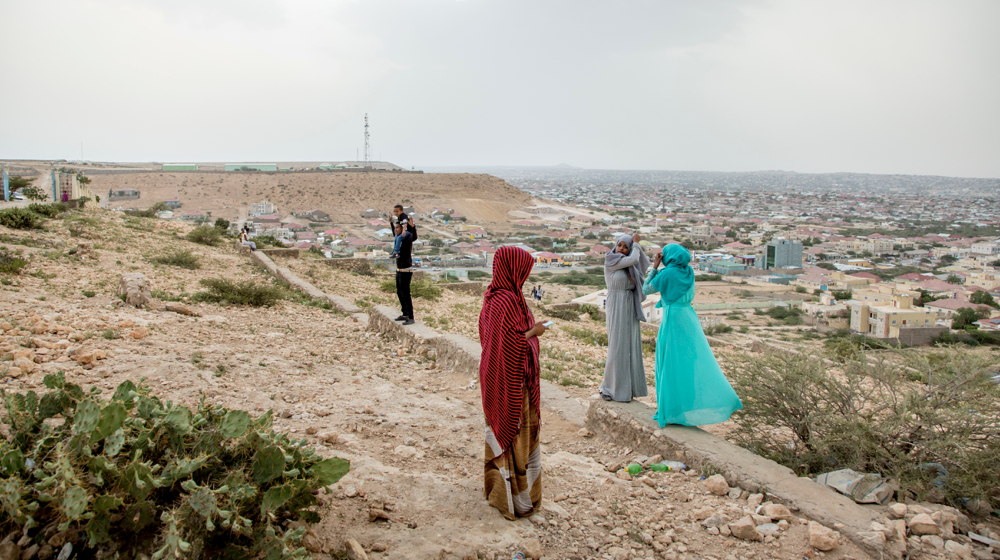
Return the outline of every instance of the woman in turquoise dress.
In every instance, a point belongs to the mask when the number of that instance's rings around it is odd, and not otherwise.
[[[694,297],[694,273],[690,265],[691,256],[688,250],[677,244],[670,244],[657,256],[643,286],[643,293],[649,295],[659,292],[661,298],[657,306],[663,310],[655,352],[657,412],[653,417],[661,427],[671,424],[696,426],[720,423],[729,419],[732,413],[742,408],[742,403],[722,372],[704,334],[701,324],[691,304]]]

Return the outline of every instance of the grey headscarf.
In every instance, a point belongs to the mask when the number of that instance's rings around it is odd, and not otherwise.
[[[638,260],[636,264],[626,269],[634,285],[633,290],[634,294],[633,299],[636,316],[639,321],[646,322],[642,308],[642,303],[646,297],[642,291],[642,287],[646,273],[650,265],[650,261],[640,247],[635,247],[632,235],[624,234],[618,238],[615,248],[617,248],[617,242],[624,242],[629,249],[628,255],[623,255],[614,250],[606,254],[605,259],[605,266],[607,267],[616,265],[623,259],[634,256],[638,250]]]

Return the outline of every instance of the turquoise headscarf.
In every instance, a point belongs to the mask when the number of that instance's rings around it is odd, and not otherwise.
[[[665,246],[662,252],[663,256],[662,260],[663,268],[657,276],[666,276],[667,283],[658,277],[656,284],[666,289],[666,291],[661,290],[661,299],[657,306],[661,307],[664,302],[669,304],[684,296],[694,284],[694,271],[689,265],[691,258],[690,252],[678,243]]]

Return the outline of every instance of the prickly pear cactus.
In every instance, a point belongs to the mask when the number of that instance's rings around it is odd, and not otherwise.
[[[271,411],[256,418],[244,411],[227,409],[202,402],[193,410],[152,396],[147,386],[127,381],[118,386],[109,400],[103,400],[97,387],[85,392],[60,374],[45,376],[46,394],[0,392],[6,414],[1,420],[11,427],[11,441],[0,441],[0,532],[20,529],[40,545],[48,527],[78,539],[70,544],[79,556],[106,556],[133,557],[145,553],[155,560],[166,558],[197,558],[220,554],[234,557],[303,558],[309,555],[298,544],[304,528],[286,530],[286,520],[316,523],[320,513],[313,491],[335,483],[348,472],[349,462],[336,458],[322,458],[302,440],[293,440],[271,428]],[[60,416],[65,421],[44,422]]]

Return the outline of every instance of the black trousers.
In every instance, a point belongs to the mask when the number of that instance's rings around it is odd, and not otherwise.
[[[414,320],[412,299],[410,293],[410,286],[412,278],[412,272],[407,272],[397,271],[395,278],[397,295],[400,303],[402,314]]]

